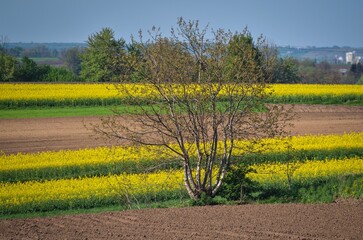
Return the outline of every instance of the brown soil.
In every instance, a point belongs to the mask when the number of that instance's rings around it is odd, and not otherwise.
[[[104,141],[95,139],[91,130],[88,129],[84,126],[90,126],[90,124],[99,122],[99,117],[67,117],[63,118],[46,118],[24,119],[0,119],[0,150],[6,153],[29,152],[33,152],[50,150],[75,149],[107,145]],[[296,105],[294,110],[297,114],[297,118],[294,122],[295,127],[292,130],[292,134],[296,135],[315,134],[342,134],[346,132],[359,132],[363,131],[363,107],[328,106],[322,105]]]
[[[160,240],[179,239],[324,239],[328,240],[339,239],[362,239],[363,233],[363,204],[356,201],[325,204],[278,204],[227,206],[216,206],[164,209],[132,210],[128,211],[93,214],[86,214],[30,219],[0,220],[0,239],[156,239]]]

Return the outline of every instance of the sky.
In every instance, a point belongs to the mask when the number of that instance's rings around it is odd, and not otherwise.
[[[140,29],[145,32],[155,26],[160,28],[163,35],[169,36],[171,27],[176,27],[178,17],[182,17],[187,20],[199,20],[200,25],[204,26],[209,24],[211,30],[221,28],[227,30],[242,31],[246,26],[254,37],[265,36],[269,42],[281,46],[306,47],[310,46],[323,47],[340,46],[363,47],[363,0],[222,0],[83,0],[0,0],[0,36],[5,37],[8,42],[75,42],[83,43],[87,41],[89,35],[98,32],[105,27],[113,28],[116,38],[122,38],[129,41],[131,35],[137,36]]]

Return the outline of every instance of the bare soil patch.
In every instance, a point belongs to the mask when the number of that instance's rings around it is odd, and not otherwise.
[[[328,240],[339,239],[362,239],[363,229],[363,207],[362,202],[354,201],[352,202],[342,202],[327,204],[275,204],[228,206],[213,206],[184,208],[135,210],[95,214],[87,214],[28,219],[0,220],[0,239],[161,239],[259,239],[324,239]]]
[[[95,147],[109,145],[102,140],[96,139],[91,130],[84,126],[90,126],[90,124],[99,122],[99,117],[64,117],[62,118],[44,118],[22,119],[0,119],[0,150],[6,153],[29,152],[34,152],[51,150],[74,149]],[[294,110],[297,114],[297,118],[294,122],[295,127],[291,130],[293,135],[320,134],[341,134],[351,132],[359,132],[363,131],[363,107],[332,106],[322,105],[296,105]],[[132,122],[132,116],[129,121]]]

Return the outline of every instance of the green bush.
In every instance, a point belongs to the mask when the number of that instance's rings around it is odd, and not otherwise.
[[[363,182],[363,174],[357,175],[333,176],[332,177],[312,179],[301,181],[294,181],[290,188],[285,183],[278,183],[267,185],[256,185],[255,189],[255,193],[251,193],[252,199],[253,201],[264,202],[302,202],[306,203],[323,202],[331,202],[338,198],[363,198],[363,190],[362,186]]]
[[[75,82],[79,80],[73,73],[65,68],[61,67],[60,68],[54,67],[50,67],[46,73],[46,74],[43,75],[42,80],[44,82]]]
[[[243,202],[248,200],[252,198],[251,194],[255,191],[256,184],[246,177],[246,174],[252,171],[252,169],[244,164],[240,163],[237,165],[231,165],[227,173],[221,189],[218,195],[230,200]]]

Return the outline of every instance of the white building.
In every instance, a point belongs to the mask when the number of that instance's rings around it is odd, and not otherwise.
[[[351,52],[346,52],[346,63],[349,64],[357,64],[361,62],[362,61],[362,57],[360,56],[355,56],[355,51]]]
[[[354,59],[354,56],[355,52],[354,51],[352,52],[347,52],[346,55],[346,63],[348,64],[352,64]]]

